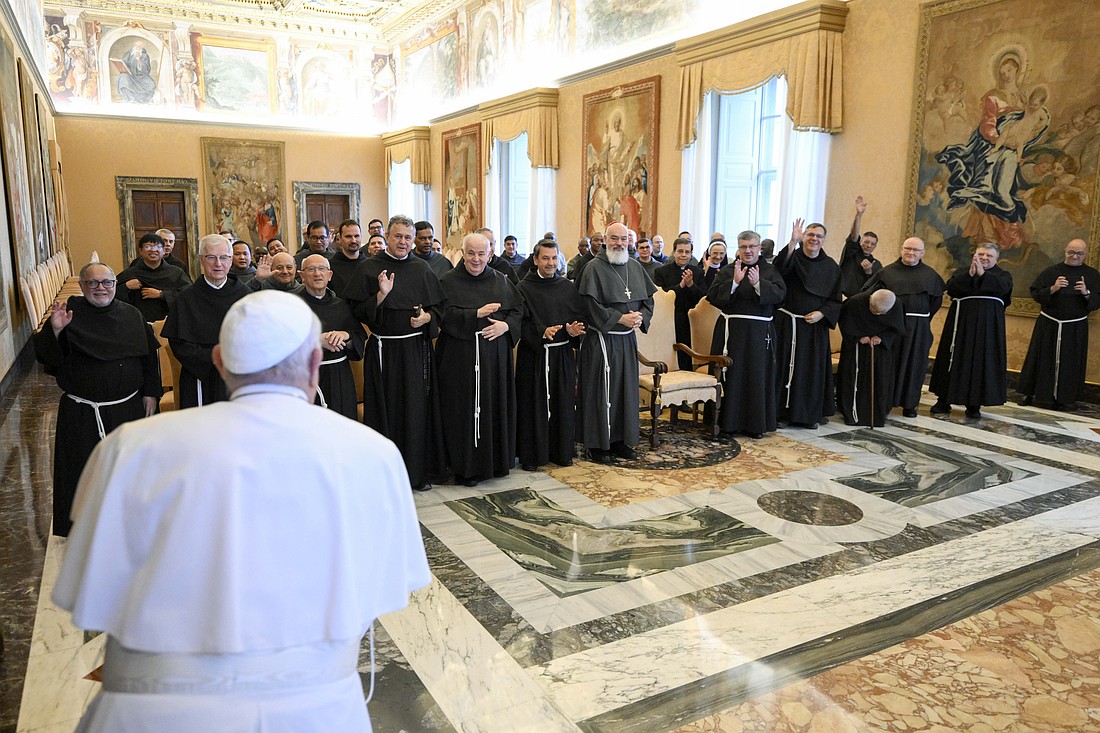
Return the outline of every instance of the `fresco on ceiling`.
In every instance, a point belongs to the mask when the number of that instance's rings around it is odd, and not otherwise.
[[[203,33],[195,26],[176,28],[94,19],[87,13],[67,17],[54,8],[44,14],[44,75],[55,103],[61,110],[132,114],[148,107],[150,114],[162,115],[166,110],[180,118],[224,120],[235,116],[262,117],[276,124],[319,127],[355,126],[365,128],[387,129],[395,116],[399,82],[396,61],[390,49],[284,42],[273,37],[245,40],[214,31]],[[453,53],[440,59],[439,63],[451,63]]]
[[[581,0],[582,26],[585,30],[579,45],[585,49],[592,49],[614,43],[621,39],[636,39],[652,35],[679,24],[684,19],[694,14],[698,7],[698,0],[648,0],[644,2],[624,2],[620,0]]]
[[[455,72],[458,67],[457,22],[453,18],[425,26],[414,36],[402,45],[403,67],[403,83],[401,94],[409,100],[429,100],[434,104],[444,103],[457,97],[465,88]]]
[[[585,69],[583,54],[629,41],[632,50],[668,42],[673,29],[690,27],[714,0],[648,0],[644,3],[620,0],[473,0],[421,27],[398,43],[385,48],[319,39],[315,43],[272,33],[228,43],[225,31],[194,25],[119,23],[86,11],[66,16],[59,6],[46,5],[44,63],[52,97],[61,109],[130,114],[142,106],[167,108],[183,118],[265,117],[265,122],[319,128],[353,127],[373,131],[392,129],[498,96],[493,88],[520,89]]]

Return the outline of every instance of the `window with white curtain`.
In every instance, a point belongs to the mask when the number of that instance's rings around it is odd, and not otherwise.
[[[528,154],[528,135],[523,133],[511,141],[496,140],[494,168],[499,179],[500,204],[499,215],[499,230],[495,230],[499,254],[505,236],[512,235],[517,237],[517,250],[524,253],[530,252],[530,221],[532,178],[532,170]]]
[[[429,193],[428,186],[421,184],[414,184],[411,180],[411,161],[407,159],[400,163],[392,163],[390,171],[390,182],[388,192],[388,209],[390,216],[397,214],[403,214],[411,218],[415,221],[426,219],[428,214]]]
[[[697,123],[697,141],[682,151],[681,229],[692,232],[697,251],[704,248],[711,233],[719,230],[730,240],[744,229],[756,230],[764,238],[774,239],[780,247],[788,240],[790,223],[799,216],[815,222],[823,217],[829,137],[826,133],[796,132],[785,112],[787,86],[784,78],[776,77],[759,87],[736,94],[707,93]]]

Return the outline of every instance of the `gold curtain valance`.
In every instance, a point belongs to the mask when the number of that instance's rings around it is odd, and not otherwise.
[[[705,94],[711,91],[730,93],[751,89],[778,75],[785,75],[788,83],[786,110],[796,129],[835,132],[842,130],[842,36],[847,13],[846,4],[837,0],[811,0],[806,2],[710,33],[676,43],[675,54],[681,69],[681,86],[677,149],[689,147],[696,140],[696,122]]]
[[[430,128],[426,126],[416,126],[395,132],[382,134],[385,157],[385,184],[388,188],[390,181],[390,172],[392,164],[410,160],[411,182],[415,184],[430,185],[430,169],[431,165],[430,146]]]
[[[482,159],[483,171],[487,172],[491,169],[494,138],[505,141],[514,139],[524,132],[528,134],[528,155],[532,168],[559,168],[558,107],[558,89],[537,88],[529,91],[479,106],[482,119]]]

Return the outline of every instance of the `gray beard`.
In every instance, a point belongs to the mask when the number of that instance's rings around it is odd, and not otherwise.
[[[609,262],[614,265],[625,265],[629,257],[629,253],[625,250],[617,251],[609,249],[607,251],[607,257]]]

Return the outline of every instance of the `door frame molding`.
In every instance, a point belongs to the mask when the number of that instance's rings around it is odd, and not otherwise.
[[[116,196],[119,202],[121,237],[124,266],[137,257],[137,246],[134,236],[133,191],[140,190],[182,192],[184,196],[184,209],[187,234],[187,240],[184,244],[189,255],[188,259],[191,278],[197,277],[198,235],[198,178],[137,177],[133,176],[115,176]]]
[[[308,224],[306,198],[307,194],[322,194],[347,196],[349,203],[349,217],[360,221],[361,195],[359,183],[326,182],[293,181],[293,196],[295,203],[297,227],[295,237],[300,240],[303,231]]]

